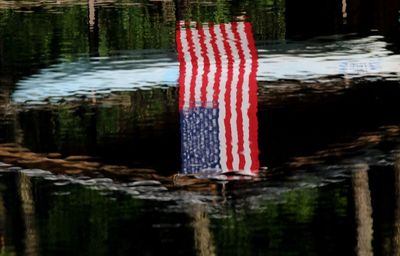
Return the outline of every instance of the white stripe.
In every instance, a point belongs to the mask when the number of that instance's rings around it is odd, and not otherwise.
[[[231,127],[232,145],[232,153],[233,161],[232,166],[234,171],[239,171],[239,165],[240,159],[238,149],[238,138],[237,115],[236,107],[237,103],[237,97],[238,93],[237,90],[239,74],[239,63],[240,57],[238,53],[238,49],[236,48],[235,39],[232,29],[232,24],[226,24],[226,30],[228,38],[228,43],[231,49],[233,61],[233,75],[231,83],[230,99],[231,117],[230,123]]]
[[[243,83],[243,99],[241,108],[243,119],[243,138],[244,146],[243,144],[244,153],[243,151],[245,161],[244,172],[247,174],[251,174],[251,169],[252,163],[250,143],[249,136],[250,129],[249,124],[249,119],[248,112],[250,107],[249,102],[250,104],[249,94],[250,90],[249,85],[249,78],[252,67],[252,59],[250,51],[246,33],[245,32],[245,28],[244,23],[238,23],[238,30],[240,38],[241,46],[242,47],[245,59],[245,69]]]
[[[227,171],[226,143],[226,139],[225,134],[226,132],[224,120],[225,118],[226,112],[225,108],[226,106],[224,102],[225,89],[227,78],[227,74],[228,72],[226,64],[227,64],[227,58],[226,53],[223,42],[221,36],[222,35],[220,25],[214,27],[215,32],[216,36],[216,42],[220,56],[218,56],[221,60],[221,73],[220,82],[217,86],[219,87],[218,103],[219,113],[218,121],[219,127],[219,131],[220,153],[220,162],[222,171]]]
[[[204,71],[204,60],[201,54],[200,40],[199,36],[198,31],[196,28],[191,30],[192,32],[192,36],[196,60],[197,66],[198,64],[197,71],[197,76],[195,82],[195,93],[194,97],[195,103],[195,107],[201,106],[201,96],[202,78]]]
[[[215,62],[216,57],[211,44],[211,36],[208,25],[207,27],[206,25],[204,28],[205,43],[207,50],[207,54],[210,64],[210,69],[208,75],[208,82],[206,90],[207,92],[206,98],[207,100],[207,106],[211,107],[213,102],[214,88],[216,68],[216,60]]]
[[[192,69],[191,56],[190,56],[186,30],[181,28],[181,38],[180,36],[182,47],[182,53],[184,57],[185,64],[185,68],[184,73],[185,71],[185,76],[184,85],[180,85],[184,87],[184,94],[183,109],[188,109],[190,105],[189,106],[190,100],[190,84],[192,73]]]

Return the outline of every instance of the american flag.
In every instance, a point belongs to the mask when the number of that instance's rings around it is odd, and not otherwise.
[[[203,24],[184,22],[178,22],[176,37],[178,56],[180,64],[179,81],[180,88],[179,103],[181,123],[182,151],[182,171],[185,175],[206,171],[239,172],[243,174],[257,174],[259,168],[257,132],[258,127],[256,114],[257,110],[257,86],[256,82],[257,62],[257,53],[252,33],[251,24],[247,22],[235,22],[220,24]]]

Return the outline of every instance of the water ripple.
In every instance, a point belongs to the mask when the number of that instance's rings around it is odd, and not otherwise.
[[[87,58],[83,57],[73,62],[63,62],[43,69],[38,73],[18,81],[16,89],[12,96],[13,101],[17,103],[32,102],[81,96],[98,97],[116,91],[128,91],[165,86],[177,86],[177,81],[179,74],[179,65],[173,50],[161,51],[157,50],[151,51],[124,52],[125,55],[106,57]],[[303,81],[314,80],[322,82],[324,77],[339,76],[348,79],[364,77],[368,79],[378,78],[392,80],[399,80],[400,74],[400,55],[388,50],[389,45],[379,36],[371,36],[363,38],[339,38],[335,37],[323,40],[318,39],[307,41],[265,45],[259,47],[259,58],[258,81],[276,81],[288,79]]]

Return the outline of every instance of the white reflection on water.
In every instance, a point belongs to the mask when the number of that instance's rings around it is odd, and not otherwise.
[[[174,51],[150,51],[132,52],[128,54],[112,57],[90,58],[81,58],[76,61],[70,62],[62,59],[60,64],[56,64],[42,70],[38,73],[17,82],[17,86],[12,96],[14,102],[19,103],[30,101],[42,101],[50,98],[56,101],[61,98],[82,95],[90,96],[94,95],[99,96],[115,91],[126,91],[149,87],[164,86],[177,86],[177,80],[179,76],[179,66]],[[398,80],[400,76],[400,55],[396,54],[388,49],[389,45],[379,36],[370,36],[365,38],[351,39],[341,39],[329,38],[325,40],[317,40],[302,42],[263,46],[258,48],[259,56],[259,67],[257,77],[257,81],[274,81],[285,79],[305,80],[322,78],[328,76],[342,75],[349,78],[375,76]]]
[[[280,51],[265,49],[259,50],[260,64],[261,68],[258,75],[262,80],[271,81],[282,79],[293,79],[297,80],[316,79],[326,76],[344,75],[350,78],[367,76],[400,77],[400,56],[387,49],[388,45],[381,36],[371,36],[365,38],[357,39],[334,41],[326,43],[311,42],[306,44],[301,43],[290,46],[287,51]]]

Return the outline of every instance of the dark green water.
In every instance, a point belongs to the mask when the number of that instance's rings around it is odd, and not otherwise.
[[[6,255],[353,255],[399,255],[400,247],[400,100],[400,1],[314,0],[305,2],[288,0],[230,1],[44,1],[40,3],[4,0],[0,4],[0,253]],[[249,180],[219,180],[204,184],[186,186],[174,182],[172,176],[182,170],[179,108],[178,63],[175,48],[176,20],[223,23],[245,17],[252,25],[259,58],[257,108],[259,160],[261,168],[259,177]]]

